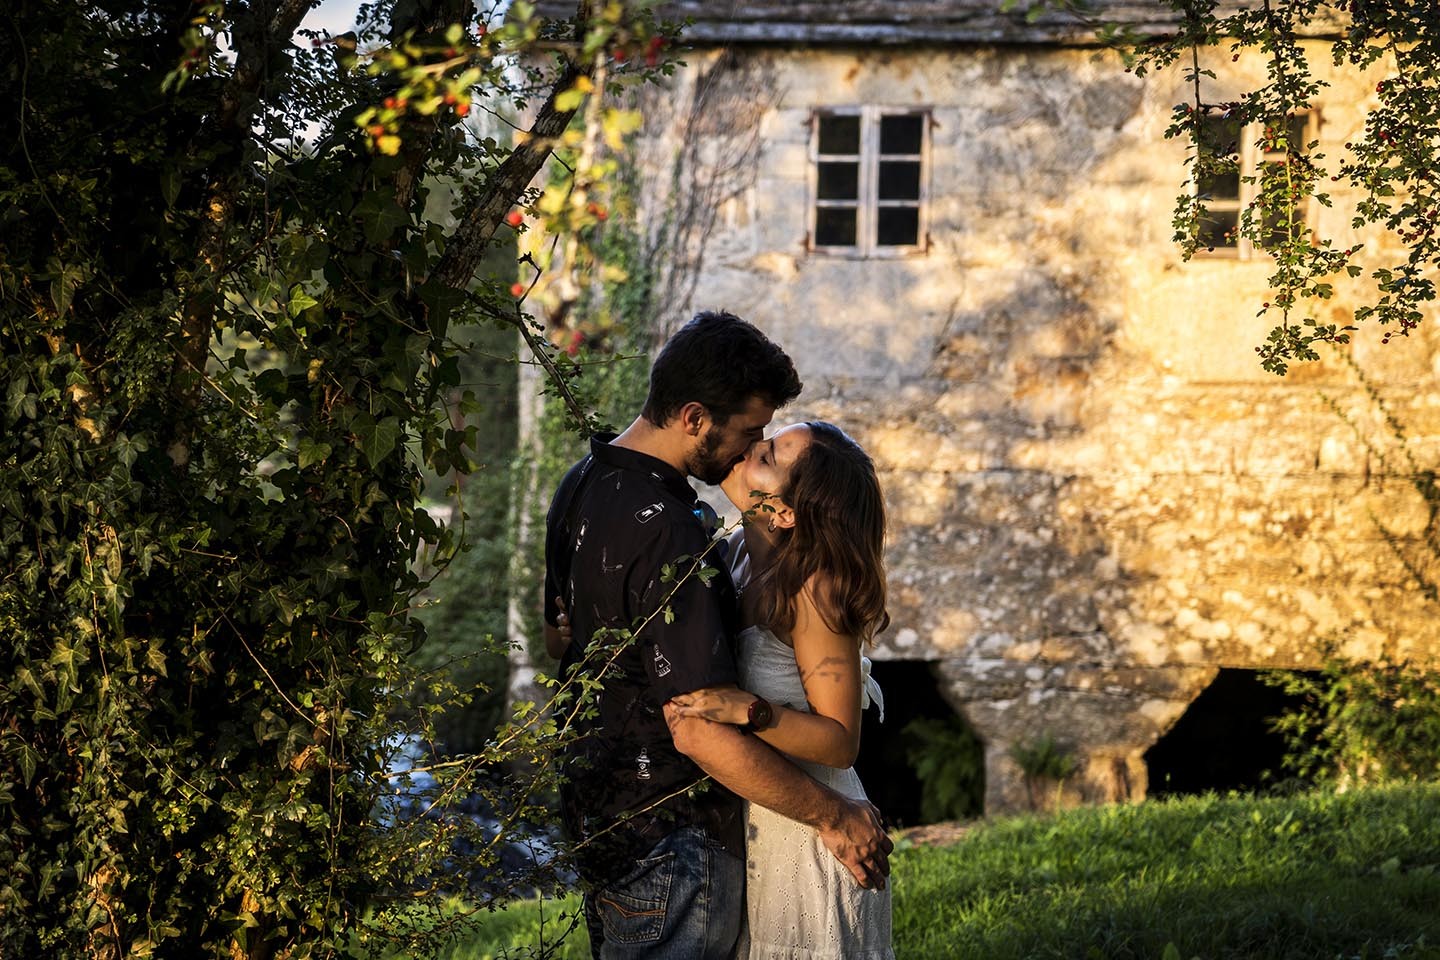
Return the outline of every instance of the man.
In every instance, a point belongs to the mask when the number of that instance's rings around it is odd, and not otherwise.
[[[734,685],[737,675],[732,644],[739,625],[735,589],[712,536],[714,512],[697,499],[686,476],[717,484],[802,386],[787,355],[750,324],[728,313],[701,313],[668,340],[653,364],[645,410],[622,434],[592,439],[591,453],[566,474],[547,516],[546,587],[547,649],[562,660],[562,676],[577,668],[593,676],[605,670],[596,716],[577,720],[579,737],[565,755],[564,815],[587,887],[586,910],[593,950],[598,957],[729,958],[741,929],[745,866],[739,796],[813,827],[833,854],[866,886],[884,885],[891,845],[873,808],[825,789],[755,737],[737,727],[674,715],[666,709],[669,699],[701,688]],[[629,644],[604,643],[587,657],[587,641],[603,629],[636,631]],[[567,645],[558,629],[560,610],[567,612],[574,639]],[[714,573],[700,576],[681,557],[702,557]],[[705,773],[715,780],[707,789],[691,789]]]

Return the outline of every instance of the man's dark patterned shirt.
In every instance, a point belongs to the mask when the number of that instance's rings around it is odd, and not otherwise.
[[[560,666],[564,677],[583,659],[587,642],[600,628],[639,630],[606,673],[597,717],[582,724],[583,737],[562,758],[568,782],[562,792],[566,824],[574,841],[601,835],[582,848],[581,873],[597,881],[647,852],[663,835],[683,825],[696,824],[734,853],[744,855],[738,799],[713,782],[700,791],[688,790],[704,773],[675,748],[661,708],[672,697],[704,687],[734,683],[737,678],[733,642],[737,626],[736,595],[719,543],[712,540],[714,516],[677,469],[643,453],[611,445],[612,434],[592,439],[590,455],[572,467],[558,488],[547,517],[545,618],[553,627],[561,598],[574,634]],[[690,564],[676,558],[703,556],[714,575],[683,577]],[[585,668],[593,672],[610,656],[606,652]],[[668,564],[675,570],[668,582],[662,571]]]

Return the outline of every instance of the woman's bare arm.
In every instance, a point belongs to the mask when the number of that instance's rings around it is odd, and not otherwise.
[[[856,639],[831,632],[815,608],[807,588],[796,601],[796,622],[791,634],[796,660],[811,712],[774,705],[774,723],[756,734],[767,744],[795,758],[839,768],[853,765],[860,742],[860,654]],[[748,709],[755,696],[732,686],[708,688],[678,697],[671,701],[681,715],[700,717],[718,722],[742,725],[748,721]]]

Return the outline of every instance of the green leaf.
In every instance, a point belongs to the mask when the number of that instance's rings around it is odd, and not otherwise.
[[[672,608],[668,605],[664,608],[663,615],[664,621],[667,625],[673,623],[675,619],[675,615]]]
[[[367,415],[360,415],[352,425],[361,450],[372,469],[395,449],[401,435],[401,428],[399,418],[393,416],[384,418],[377,422]]]
[[[301,469],[307,468],[313,464],[322,462],[330,456],[333,451],[331,445],[327,443],[318,443],[308,437],[301,437],[298,446],[298,464]]]
[[[144,436],[138,434],[132,438],[121,432],[117,437],[115,444],[116,454],[128,470],[132,467],[139,454],[149,449],[148,442]]]
[[[174,167],[168,167],[161,173],[161,185],[162,195],[167,209],[173,209],[178,198],[182,183],[182,176],[180,170]]]
[[[288,307],[288,312],[291,317],[296,317],[307,309],[318,305],[318,301],[307,293],[298,283],[291,289]]]
[[[148,649],[146,655],[146,663],[162,677],[168,676],[166,665],[166,658],[162,650],[159,649],[158,643],[153,643]]]
[[[44,697],[44,692],[31,669],[25,666],[20,666],[15,672],[16,679],[29,689],[38,697]]]
[[[359,223],[363,224],[367,240],[373,243],[379,243],[389,240],[398,229],[408,225],[411,221],[410,215],[396,204],[392,195],[380,192],[369,192],[355,210],[355,216]]]
[[[50,280],[50,300],[55,306],[55,312],[62,317],[71,310],[71,301],[84,273],[75,266],[67,266],[53,259],[49,263],[49,268],[55,271],[55,279]]]
[[[24,784],[28,789],[31,785],[38,766],[39,755],[37,750],[28,743],[21,743],[18,761]]]

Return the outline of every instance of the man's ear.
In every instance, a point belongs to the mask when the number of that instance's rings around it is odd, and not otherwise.
[[[700,436],[705,430],[711,418],[708,408],[703,404],[695,401],[684,404],[678,414],[678,421],[687,435],[694,437]]]

